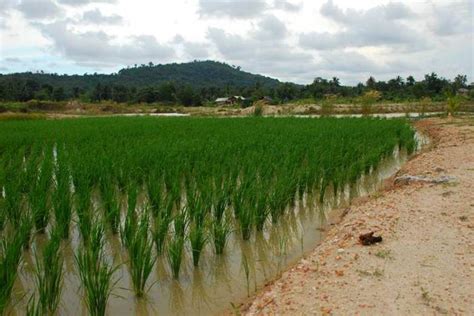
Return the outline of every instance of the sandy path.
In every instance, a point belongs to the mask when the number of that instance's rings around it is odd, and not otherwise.
[[[364,201],[356,201],[341,222],[330,229],[323,243],[279,279],[264,289],[242,312],[249,314],[306,315],[311,314],[414,315],[427,314],[474,315],[474,119],[459,121],[429,120],[418,123],[420,128],[425,128],[433,139],[432,147],[410,160],[399,173],[435,177],[446,175],[457,177],[454,182],[446,184],[412,183],[405,185],[392,186]],[[371,246],[361,246],[358,242],[358,235],[373,230],[384,237],[383,243]]]

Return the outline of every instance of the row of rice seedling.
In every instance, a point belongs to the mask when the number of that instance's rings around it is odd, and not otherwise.
[[[71,219],[72,219],[72,197],[71,190],[70,175],[66,159],[63,155],[65,154],[65,150],[58,151],[57,160],[55,167],[56,188],[55,189],[52,198],[56,225],[59,231],[60,237],[64,239],[68,239],[69,235]]]
[[[31,219],[26,216],[22,216],[13,232],[3,235],[0,241],[0,314],[3,314],[8,304],[13,288],[18,271],[18,269],[22,256],[22,250],[25,248],[29,241],[31,226]]]
[[[102,221],[97,218],[95,218],[87,236],[84,240],[82,245],[78,250],[75,258],[84,293],[84,298],[88,311],[90,315],[105,315],[108,301],[117,280],[114,275],[117,268],[112,266],[107,260],[107,256],[104,249],[105,245],[105,230]]]
[[[150,233],[150,218],[147,210],[144,210],[134,226],[132,226],[132,231],[127,243],[129,258],[130,273],[135,293],[137,297],[142,297],[146,292],[146,285],[151,273],[157,257],[153,253],[153,240]]]
[[[360,177],[376,169],[383,159],[392,155],[396,147],[411,153],[416,147],[413,131],[406,122],[399,120],[365,119],[306,119],[284,118],[210,119],[196,118],[174,119],[134,118],[106,118],[56,121],[4,122],[2,126],[5,132],[0,135],[0,231],[22,226],[21,245],[26,248],[30,243],[32,231],[42,235],[50,226],[55,232],[48,243],[53,250],[56,238],[68,240],[76,229],[81,239],[76,254],[77,269],[83,284],[85,300],[91,314],[103,314],[114,283],[114,269],[109,262],[104,248],[106,236],[119,235],[121,244],[127,255],[131,285],[137,297],[143,297],[154,282],[150,280],[156,261],[165,259],[174,278],[179,279],[183,264],[188,259],[197,270],[204,255],[212,252],[217,256],[224,255],[228,242],[237,238],[245,242],[266,231],[267,227],[291,220],[292,209],[309,196],[322,205],[329,197],[340,195],[346,188],[354,185]],[[32,299],[29,310],[53,311],[54,303],[42,303],[40,286],[38,286],[38,301]],[[6,258],[15,243],[11,239],[3,245]],[[4,266],[13,271],[16,255]],[[44,279],[47,271],[41,265],[37,270]]]
[[[31,314],[46,315],[54,315],[60,303],[61,292],[63,281],[63,259],[60,253],[61,239],[64,233],[62,227],[56,226],[51,233],[50,239],[44,247],[41,254],[35,253],[36,269],[35,268],[36,280],[36,287],[38,294],[38,301],[33,296],[29,303],[30,307],[29,309]]]

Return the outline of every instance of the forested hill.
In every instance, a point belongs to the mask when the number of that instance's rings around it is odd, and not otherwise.
[[[226,88],[235,88],[240,89],[253,87],[257,84],[267,88],[273,88],[280,84],[278,80],[267,77],[261,75],[257,75],[242,71],[237,67],[233,67],[227,64],[213,61],[195,61],[190,63],[155,65],[151,64],[122,69],[116,74],[107,75],[103,74],[64,75],[41,73],[19,73],[4,75],[0,75],[0,80],[20,80],[31,79],[37,82],[41,86],[46,84],[55,87],[62,87],[65,91],[70,91],[76,88],[83,90],[90,90],[99,84],[104,85],[122,85],[139,88],[159,85],[166,82],[172,82],[178,86],[189,85],[194,89],[209,88],[225,89]]]
[[[227,64],[213,61],[198,61],[187,63],[178,64],[176,63],[163,65],[123,69],[119,72],[118,76],[121,80],[132,81],[141,86],[152,83],[153,84],[160,83],[164,81],[168,81],[173,82],[179,85],[190,85],[196,88],[210,87],[223,88],[230,86],[238,88],[246,88],[253,87],[258,83],[266,87],[275,87],[279,84],[278,80],[260,75],[257,75],[242,71],[239,67],[233,67]]]

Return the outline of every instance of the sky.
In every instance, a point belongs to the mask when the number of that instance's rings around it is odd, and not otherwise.
[[[40,71],[63,74],[113,73],[125,67],[149,63],[160,64],[198,60],[216,60],[240,67],[245,71],[266,75],[285,81],[307,84],[317,77],[329,78],[338,76],[343,84],[357,84],[372,76],[379,80],[387,80],[399,75],[405,78],[411,74],[419,81],[425,74],[433,72],[452,80],[457,74],[467,74],[469,82],[474,80],[473,52],[474,48],[474,0],[407,0],[397,1],[375,0],[150,0],[0,0],[0,73]]]

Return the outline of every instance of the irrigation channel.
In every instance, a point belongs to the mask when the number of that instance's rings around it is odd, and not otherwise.
[[[134,292],[129,267],[123,263],[129,261],[129,252],[124,251],[120,235],[106,231],[106,259],[118,266],[114,276],[115,283],[107,307],[107,315],[149,314],[166,315],[203,315],[216,314],[232,307],[232,303],[240,302],[260,288],[267,282],[275,278],[283,271],[316,246],[323,236],[322,229],[334,208],[346,205],[355,197],[366,195],[378,188],[384,180],[394,174],[408,158],[407,151],[395,146],[393,153],[387,157],[374,169],[360,177],[355,184],[347,185],[334,196],[332,186],[327,187],[324,202],[320,202],[319,196],[310,195],[305,192],[286,208],[284,220],[275,225],[267,222],[262,231],[252,233],[249,240],[244,241],[239,231],[231,232],[223,255],[216,256],[212,247],[204,247],[199,264],[199,268],[194,268],[192,260],[183,260],[179,278],[173,278],[167,256],[157,257],[146,287],[147,291],[144,297],[138,299]],[[81,278],[78,274],[75,255],[80,247],[82,238],[77,225],[72,225],[69,241],[61,242],[61,253],[64,260],[64,282],[58,312],[63,315],[80,315],[88,314],[83,298]],[[23,257],[14,286],[11,299],[7,312],[13,315],[23,315],[28,305],[27,293],[33,293],[37,280],[34,272],[36,260],[32,250],[23,252]],[[30,248],[41,248],[47,241],[47,235],[40,235],[35,238]],[[427,138],[416,132],[415,136],[418,149],[427,142]],[[137,197],[137,206],[145,202],[146,196],[140,193]],[[192,258],[192,250],[186,246],[184,258]],[[96,209],[100,208],[100,202],[92,195]]]

